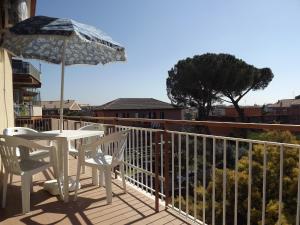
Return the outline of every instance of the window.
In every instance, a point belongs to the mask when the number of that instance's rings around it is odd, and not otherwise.
[[[160,119],[164,119],[164,112],[160,112]]]
[[[153,114],[152,118],[155,119],[156,119],[156,112],[153,112]]]

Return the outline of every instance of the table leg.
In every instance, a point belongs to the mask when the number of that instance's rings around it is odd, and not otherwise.
[[[60,142],[62,142],[62,146],[63,160],[63,178],[64,176],[63,182],[64,200],[64,202],[68,202],[69,200],[69,168],[68,151],[68,141],[66,140],[64,140]]]
[[[93,167],[92,168],[92,181],[93,185],[98,185],[99,184],[98,169]]]
[[[99,183],[98,169],[94,167],[92,167],[92,181],[93,185],[96,185],[96,187]],[[95,150],[94,154],[97,150],[95,149],[94,152]]]
[[[56,146],[58,150],[58,166],[59,170],[58,173],[58,177],[59,175],[62,181],[63,175],[63,160],[62,160],[64,156],[63,151],[62,145],[61,141],[57,141],[56,144]]]

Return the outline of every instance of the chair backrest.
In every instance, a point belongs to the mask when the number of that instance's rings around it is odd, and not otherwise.
[[[78,129],[81,130],[90,130],[101,131],[105,131],[105,126],[102,124],[95,123],[91,124],[84,126]]]
[[[35,149],[44,150],[48,150],[50,151],[55,150],[55,146],[44,146],[36,143],[32,141],[28,140],[18,137],[4,135],[0,135],[0,151],[1,159],[3,163],[6,172],[17,174],[21,174],[22,172],[19,163],[19,159],[17,154],[17,150],[26,148],[28,150],[37,150]]]
[[[18,159],[17,152],[17,147],[8,144],[3,141],[0,141],[0,154],[2,163],[6,172],[10,173],[19,174],[21,173],[21,171]]]
[[[78,129],[81,130],[98,131],[102,131],[105,132],[105,126],[102,124],[92,123],[94,124],[91,124],[84,126]],[[94,142],[98,140],[99,140],[100,137],[90,137],[88,138],[84,138],[83,140],[83,144],[89,144]]]
[[[127,144],[127,139],[129,131],[121,131],[123,132],[118,132],[112,133],[103,137],[99,140],[90,144],[85,145],[81,146],[85,149],[98,149],[100,148],[103,153],[106,154],[112,155],[112,166],[115,166],[119,164],[123,161],[124,157],[124,151],[126,150]]]
[[[3,134],[6,135],[12,136],[16,135],[27,134],[32,134],[37,133],[39,132],[35,130],[30,128],[22,127],[9,127],[11,128],[6,128],[3,130]]]

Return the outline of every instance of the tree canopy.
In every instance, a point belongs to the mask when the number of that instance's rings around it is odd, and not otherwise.
[[[189,106],[197,106],[199,110],[200,118],[207,117],[212,105],[216,101],[225,101],[233,104],[237,111],[242,121],[244,121],[244,112],[239,106],[240,100],[250,91],[262,90],[262,89],[266,88],[273,78],[273,74],[270,68],[264,68],[260,69],[248,64],[232,55],[226,54],[218,54],[209,53],[201,55],[197,55],[192,58],[181,60],[169,71],[169,75],[167,79],[167,91],[169,99],[175,104]]]
[[[167,79],[167,90],[168,96],[173,103],[182,106],[198,107],[198,119],[207,117],[210,110],[213,102],[217,100],[217,94],[214,88],[214,79],[207,79],[207,68],[209,65],[206,66],[204,65],[210,62],[205,62],[205,57],[196,56],[193,58],[188,58],[184,60],[180,60],[169,72],[169,76]]]

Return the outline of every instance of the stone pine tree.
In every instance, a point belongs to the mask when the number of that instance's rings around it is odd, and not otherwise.
[[[181,60],[169,71],[169,75],[167,79],[167,90],[168,96],[174,105],[175,104],[185,106],[193,106],[198,108],[199,119],[207,118],[214,102],[219,101],[224,101],[233,104],[239,116],[241,121],[245,121],[243,109],[239,105],[240,100],[248,93],[252,90],[254,91],[266,88],[273,78],[273,74],[270,68],[264,68],[260,69],[248,64],[232,55],[226,54],[217,54],[209,53]]]
[[[221,99],[226,102],[233,104],[239,116],[241,121],[245,121],[244,110],[239,105],[239,103],[244,96],[251,91],[264,90],[272,80],[274,76],[270,68],[264,68],[260,69],[248,64],[242,60],[235,57],[235,56],[227,54],[206,54],[206,58],[212,58],[216,63],[216,68],[213,72],[214,76],[218,77],[218,82],[216,82],[214,87],[217,92],[222,96]]]
[[[214,80],[212,77],[208,80],[206,74],[208,69],[213,69],[213,65],[208,65],[204,58],[200,56],[196,56],[193,58],[188,58],[184,60],[180,60],[168,73],[169,75],[167,79],[167,92],[168,96],[173,104],[181,106],[192,107],[196,107],[198,110],[198,120],[205,119],[207,118],[211,109],[212,105],[218,98],[217,92],[214,89]],[[207,67],[211,66],[211,68]]]

